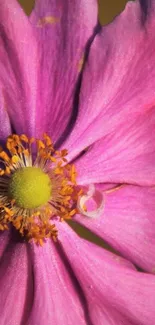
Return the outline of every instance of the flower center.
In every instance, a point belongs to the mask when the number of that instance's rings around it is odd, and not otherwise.
[[[51,195],[51,181],[48,175],[41,170],[41,168],[31,167],[27,167],[25,168],[21,168],[14,172],[10,178],[9,186],[8,187],[8,194],[11,199],[15,200],[16,204],[18,207],[31,209],[40,207],[47,203],[50,199]]]
[[[56,240],[58,231],[52,221],[56,219],[59,221],[72,218],[77,212],[77,200],[81,192],[76,185],[76,173],[74,165],[68,164],[66,158],[67,150],[55,151],[51,140],[45,133],[42,140],[31,138],[30,139],[25,135],[18,135],[14,134],[8,137],[6,144],[7,152],[0,148],[0,163],[4,166],[0,171],[0,230],[8,229],[10,223],[18,230],[21,235],[42,245],[45,239],[50,237]]]

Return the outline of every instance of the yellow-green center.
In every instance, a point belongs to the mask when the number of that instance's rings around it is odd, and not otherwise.
[[[21,168],[14,172],[14,173],[11,177],[9,185],[8,192],[10,198],[15,200],[16,205],[22,208],[32,209],[35,208],[40,207],[47,203],[49,200],[51,196],[51,182],[49,176],[45,173],[39,168],[33,167],[24,167],[26,168]]]

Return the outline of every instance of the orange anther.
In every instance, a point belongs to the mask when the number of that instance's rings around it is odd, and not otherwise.
[[[30,156],[28,155],[30,154],[28,149],[24,149],[22,153],[26,156]]]
[[[38,149],[44,149],[45,147],[45,143],[44,145],[43,141],[39,140],[37,140]]]
[[[5,207],[4,208],[5,212],[10,216],[14,215],[13,214],[13,213],[9,208]]]
[[[20,143],[20,138],[17,134],[13,134],[12,136],[13,140],[17,141],[16,142],[16,143]]]
[[[44,133],[43,137],[46,142],[47,147],[48,146],[52,145],[52,142],[50,137],[45,133]]]
[[[21,140],[26,143],[30,142],[29,141],[28,137],[24,134],[23,133],[20,137],[20,141]]]
[[[29,141],[30,145],[31,144],[35,142],[35,138],[33,137],[31,137]]]
[[[3,171],[5,170],[0,169],[0,176],[3,176],[5,172]]]
[[[50,157],[49,159],[53,162],[56,162],[57,161],[55,157],[51,156]]]
[[[9,162],[10,160],[10,159],[6,152],[5,151],[1,151],[3,152],[0,152],[0,159],[1,157],[4,161]]]
[[[64,157],[68,154],[68,151],[66,149],[62,149],[64,150],[61,150],[61,156]]]

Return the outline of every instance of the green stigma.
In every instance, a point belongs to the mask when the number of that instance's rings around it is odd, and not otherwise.
[[[51,196],[51,182],[49,176],[40,169],[42,168],[30,167],[24,167],[26,168],[21,168],[14,172],[11,177],[10,180],[9,184],[8,193],[10,198],[15,200],[17,206],[18,206],[22,208],[32,209],[43,206],[44,205],[48,202]]]

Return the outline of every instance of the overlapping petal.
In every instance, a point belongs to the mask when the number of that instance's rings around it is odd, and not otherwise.
[[[155,315],[154,305],[155,303],[155,278],[153,275],[145,274],[138,272],[131,267],[127,267],[121,264],[121,259],[117,259],[115,255],[113,255],[113,262],[111,258],[112,254],[92,244],[88,243],[81,239],[70,230],[62,223],[59,228],[61,230],[59,238],[62,244],[65,253],[84,293],[87,301],[91,324],[103,325],[123,325],[152,325],[154,321]]]
[[[5,234],[0,237],[1,244],[5,249],[0,260],[0,316],[0,321],[1,325],[9,325],[26,324],[31,307],[33,295],[33,279],[32,274],[31,261],[28,256],[27,245],[15,242],[10,240],[8,245],[6,245],[7,241],[6,234]]]
[[[37,68],[39,64],[38,59],[37,48],[36,41],[33,34],[32,27],[27,17],[16,0],[0,0],[0,72],[0,82],[2,89],[2,102],[6,103],[2,107],[8,114],[12,125],[16,133],[26,133],[30,135],[36,135],[36,113],[37,81],[38,83]],[[2,111],[1,115],[6,113]]]
[[[107,194],[105,191],[105,207],[102,216],[95,219],[91,219],[83,216],[76,216],[76,220],[90,229],[104,239],[124,256],[144,270],[154,273],[155,271],[155,258],[154,260],[155,251],[155,189],[151,188],[134,186],[123,186],[118,189],[112,190],[107,190]]]
[[[30,18],[34,28],[39,46],[40,53],[38,58],[40,63],[40,67],[38,77],[38,90],[37,113],[38,113],[37,122],[40,134],[46,131],[51,136],[54,141],[65,135],[63,132],[67,131],[67,127],[70,129],[76,114],[76,104],[73,100],[77,90],[78,85],[77,84],[79,75],[81,71],[84,59],[85,50],[89,40],[94,33],[94,29],[97,23],[97,0],[91,0],[88,2],[84,0],[65,0],[67,1],[59,0],[37,0],[34,9]]]
[[[123,121],[122,124],[113,131],[98,141],[79,159],[75,163],[78,175],[78,184],[84,184],[102,182],[128,183],[144,185],[155,185],[155,110],[155,106],[134,119]]]
[[[149,1],[151,8],[149,12],[145,12],[146,6],[142,5],[139,1],[131,2],[127,4],[123,13],[107,26],[103,27],[101,33],[97,34],[92,44],[87,62],[85,66],[81,89],[78,116],[73,130],[66,142],[65,145],[69,150],[70,154],[70,159],[74,158],[83,150],[102,137],[106,137],[117,132],[120,127],[127,125],[128,121],[132,126],[138,117],[141,119],[141,114],[146,114],[152,110],[152,115],[155,110],[154,106],[155,100],[154,84],[155,76],[154,61],[155,63],[155,37],[153,32],[155,25],[155,21],[153,18],[153,1]],[[151,132],[148,130],[149,137]]]
[[[80,324],[95,323],[108,325],[112,323],[120,325],[123,321],[127,325],[131,324],[150,325],[153,320],[155,299],[154,290],[155,283],[154,276],[144,274],[137,272],[132,264],[124,259],[81,239],[64,223],[58,223],[60,243],[54,244],[48,240],[43,249],[32,244],[27,250],[27,244],[14,242],[6,247],[5,254],[1,258],[1,266],[0,270],[1,276],[1,297],[3,301],[1,315],[1,321],[2,325],[9,324],[19,324],[22,322],[31,325],[35,322],[39,325],[45,322],[49,324],[53,323],[58,324]],[[32,271],[31,260],[33,263],[33,285],[32,282]],[[14,299],[16,302],[16,308],[14,308]]]
[[[84,312],[85,307],[83,303],[82,297],[80,295],[78,286],[71,270],[63,260],[63,256],[59,255],[58,247],[58,243],[55,244],[51,241],[47,241],[43,248],[35,245],[32,248],[32,255],[34,278],[34,293],[32,306],[32,310],[29,317],[28,325],[33,325],[35,324],[40,325],[44,324],[49,325],[54,324],[59,325],[63,324],[68,325],[76,324],[74,325],[85,325],[87,324]]]

